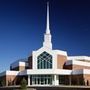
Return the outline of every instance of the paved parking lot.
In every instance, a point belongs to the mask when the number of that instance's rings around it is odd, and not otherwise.
[[[30,87],[26,90],[90,90],[90,86],[52,86],[46,87],[42,86],[44,87]],[[4,88],[0,88],[0,90],[20,90],[19,87],[2,87]]]

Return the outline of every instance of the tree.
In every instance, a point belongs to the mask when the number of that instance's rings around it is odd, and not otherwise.
[[[27,90],[27,82],[25,78],[24,77],[21,81],[20,85],[21,89],[22,90]]]

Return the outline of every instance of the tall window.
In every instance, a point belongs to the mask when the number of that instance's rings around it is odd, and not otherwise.
[[[40,69],[51,69],[52,67],[52,55],[51,55],[44,51],[44,52],[40,54],[37,58],[37,68]]]

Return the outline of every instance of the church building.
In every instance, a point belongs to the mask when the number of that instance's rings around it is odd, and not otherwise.
[[[68,56],[67,51],[59,50],[53,50],[52,47],[52,36],[50,31],[49,18],[49,3],[47,3],[47,14],[46,31],[44,35],[44,37],[43,46],[39,49],[35,51],[32,51],[31,55],[27,58],[29,59],[21,60],[19,60],[15,62],[10,65],[10,70],[7,70],[1,73],[0,74],[0,81],[4,81],[6,86],[20,85],[21,80],[24,78],[26,79],[28,87],[29,86],[49,86],[66,85],[90,85],[90,57],[88,56]]]

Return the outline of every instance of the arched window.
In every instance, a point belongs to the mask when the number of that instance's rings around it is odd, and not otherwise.
[[[52,55],[51,55],[48,53],[44,51],[44,52],[40,54],[37,58],[37,68],[40,69],[51,69],[52,67]]]

